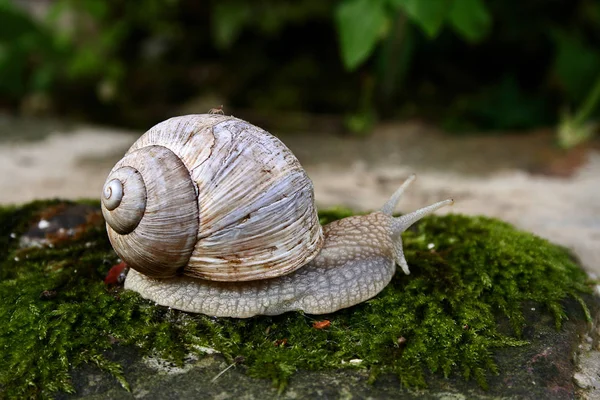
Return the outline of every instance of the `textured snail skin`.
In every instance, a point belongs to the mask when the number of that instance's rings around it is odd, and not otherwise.
[[[391,216],[394,207],[404,189],[415,179],[411,176],[380,211],[364,216],[355,216],[332,222],[323,228],[324,244],[317,257],[300,269],[288,275],[266,280],[246,282],[219,282],[200,280],[182,276],[169,279],[155,279],[131,270],[125,282],[125,288],[134,290],[159,304],[186,311],[222,317],[248,318],[257,315],[278,315],[289,311],[300,310],[310,314],[325,314],[355,305],[371,298],[387,286],[394,274],[396,264],[400,265],[405,273],[410,274],[404,258],[400,234],[420,218],[445,205],[451,204],[453,200],[446,200],[396,218]]]

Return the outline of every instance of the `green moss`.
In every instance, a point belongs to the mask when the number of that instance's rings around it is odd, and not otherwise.
[[[199,352],[198,346],[213,347],[231,361],[237,356],[243,356],[249,375],[269,379],[281,389],[296,369],[366,368],[374,381],[380,373],[395,373],[404,385],[420,387],[426,385],[425,376],[428,371],[445,376],[460,374],[485,386],[486,374],[498,372],[492,356],[495,348],[526,345],[519,337],[525,323],[522,311],[523,302],[535,301],[543,311],[553,314],[558,329],[566,317],[560,302],[570,297],[578,299],[587,313],[587,309],[579,295],[589,291],[585,276],[566,250],[496,220],[453,215],[427,218],[404,236],[406,256],[412,272],[408,277],[399,272],[383,293],[368,302],[328,316],[311,316],[297,313],[240,320],[192,315],[153,305],[131,292],[105,286],[102,279],[116,260],[101,226],[93,226],[77,239],[51,248],[18,250],[18,238],[11,238],[11,232],[19,235],[44,203],[34,203],[23,207],[0,209],[0,347],[4,355],[0,360],[0,384],[5,397],[48,397],[58,391],[73,392],[70,371],[83,363],[92,363],[114,375],[126,389],[127,384],[119,366],[103,357],[105,350],[118,345],[134,345],[142,351],[179,362],[190,352]],[[323,223],[348,214],[347,209],[321,213]],[[330,328],[319,330],[312,327],[314,320],[331,320]],[[499,328],[499,319],[509,319],[512,330],[504,331]],[[46,290],[56,291],[56,296],[39,296]],[[358,366],[348,362],[353,359],[363,360]]]

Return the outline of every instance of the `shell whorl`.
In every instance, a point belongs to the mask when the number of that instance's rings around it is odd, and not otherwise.
[[[282,142],[262,129],[233,117],[218,115],[189,115],[170,119],[154,126],[132,145],[124,159],[115,166],[105,185],[105,191],[113,196],[119,192],[119,185],[113,182],[121,167],[129,167],[139,172],[147,192],[146,212],[133,232],[122,235],[110,234],[111,240],[118,254],[136,270],[153,277],[163,277],[178,273],[194,277],[219,281],[241,281],[271,278],[287,274],[306,264],[317,255],[323,244],[323,237],[315,207],[312,183],[293,154]],[[155,224],[145,224],[153,198],[161,189],[166,200],[176,196],[179,190],[171,186],[172,177],[166,178],[145,174],[151,170],[144,160],[148,148],[163,149],[179,162],[189,183],[186,198],[195,204],[183,213],[191,217],[191,208],[197,213],[192,219],[197,224],[189,242],[185,242],[185,262],[168,262],[170,274],[159,274],[153,266],[148,272],[146,251],[153,246],[138,247],[139,242],[124,239],[144,228]],[[109,216],[127,204],[128,195],[127,180],[123,185],[123,195],[119,205],[110,211],[117,198],[103,199],[103,212]],[[152,212],[152,216],[167,226],[183,224],[166,215],[163,208],[172,206],[171,202],[163,199],[160,208]],[[173,232],[159,232],[160,240],[167,240]],[[136,158],[136,165],[128,161],[131,157]],[[156,245],[165,250],[167,246],[160,243]],[[186,207],[180,203],[177,209]],[[119,250],[119,246],[130,249]]]
[[[163,146],[148,146],[129,153],[115,166],[107,179],[102,195],[102,211],[106,221],[110,241],[118,255],[131,267],[152,277],[168,277],[175,276],[180,268],[187,264],[194,248],[198,226],[198,212],[196,200],[196,190],[187,169],[176,155]]]
[[[110,181],[104,186],[103,193],[102,201],[105,207],[110,211],[114,210],[120,203],[122,199],[123,195],[123,184],[121,180],[115,178]]]
[[[114,171],[105,185],[103,191],[102,201],[104,217],[111,228],[120,234],[127,234],[133,231],[137,227],[145,212],[147,195],[144,181],[138,170],[129,166],[124,166]]]

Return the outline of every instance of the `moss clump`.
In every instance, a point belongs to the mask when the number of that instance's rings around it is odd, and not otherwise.
[[[4,397],[47,397],[58,391],[73,392],[69,371],[83,363],[92,363],[110,372],[127,388],[127,383],[119,366],[103,357],[103,351],[117,345],[134,345],[144,353],[151,353],[180,363],[188,352],[199,352],[200,346],[212,347],[232,361],[241,355],[251,376],[270,378],[280,389],[297,369],[367,368],[374,380],[381,373],[394,372],[407,386],[424,386],[426,371],[447,376],[457,373],[485,385],[485,374],[497,372],[491,351],[500,347],[526,345],[519,337],[525,323],[522,310],[523,302],[535,301],[544,312],[553,313],[558,328],[565,317],[561,302],[570,297],[579,300],[587,313],[587,308],[579,296],[588,291],[585,275],[565,250],[496,220],[455,215],[427,218],[404,236],[406,257],[413,273],[407,277],[400,272],[381,294],[366,303],[326,316],[311,316],[297,313],[240,320],[193,315],[152,305],[134,293],[104,286],[103,279],[116,260],[101,225],[91,225],[84,235],[50,248],[18,249],[18,236],[44,204],[36,203],[20,208],[0,209],[0,347],[4,355],[0,360],[0,385]],[[345,210],[321,213],[323,223],[347,214]],[[502,332],[498,327],[498,318],[509,318],[513,332]],[[331,320],[331,326],[321,331],[312,327],[314,320]],[[353,359],[363,360],[358,366],[348,362]],[[53,291],[51,296],[41,295],[45,291]]]

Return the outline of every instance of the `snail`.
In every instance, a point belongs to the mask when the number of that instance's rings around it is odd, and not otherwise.
[[[131,269],[125,281],[125,288],[133,290],[161,305],[185,311],[223,317],[245,318],[257,315],[276,315],[296,310],[311,314],[325,314],[360,303],[373,297],[389,283],[398,264],[405,274],[410,274],[403,252],[401,233],[422,217],[453,201],[445,200],[398,217],[391,216],[399,198],[416,176],[410,176],[379,211],[366,215],[348,217],[321,227],[314,203],[313,185],[297,159],[281,141],[265,131],[240,119],[219,114],[201,114],[175,117],[157,124],[138,139],[110,172],[103,189],[101,205],[110,241],[117,254]]]

